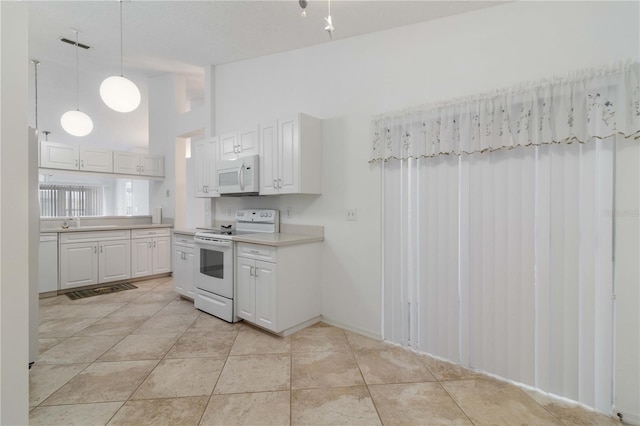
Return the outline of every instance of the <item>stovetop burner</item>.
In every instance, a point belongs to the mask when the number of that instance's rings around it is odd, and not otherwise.
[[[260,233],[270,233],[279,232],[279,213],[277,210],[263,209],[245,209],[236,211],[236,225],[235,229],[232,225],[221,225],[219,229],[200,229],[196,235],[201,235],[216,236],[229,239],[233,236]]]

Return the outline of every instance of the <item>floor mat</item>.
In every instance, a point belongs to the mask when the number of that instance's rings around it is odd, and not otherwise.
[[[69,299],[73,300],[95,296],[114,293],[117,292],[137,288],[134,284],[125,283],[123,284],[118,284],[92,289],[82,290],[66,293]]]

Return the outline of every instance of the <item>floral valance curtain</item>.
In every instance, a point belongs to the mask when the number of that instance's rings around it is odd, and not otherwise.
[[[640,64],[633,63],[582,73],[568,77],[527,84],[519,87],[440,104],[425,105],[416,108],[384,114],[372,120],[372,149],[370,162],[453,154],[484,152],[520,146],[560,143],[585,142],[593,138],[605,138],[613,135],[640,138]]]

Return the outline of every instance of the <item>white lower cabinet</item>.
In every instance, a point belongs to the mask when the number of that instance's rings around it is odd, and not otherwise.
[[[82,232],[73,232],[62,234],[60,238],[60,286],[61,290],[127,279],[131,277],[131,271],[130,262],[131,258],[130,231]]]
[[[150,228],[133,230],[131,237],[131,277],[136,278],[145,276],[171,272],[171,241],[169,229],[164,229]]]
[[[256,244],[237,243],[236,276],[238,317],[276,333],[287,335],[306,323],[318,319],[321,314],[320,260],[320,243],[303,244],[292,246],[274,247]]]
[[[126,279],[131,277],[130,268],[131,252],[130,250],[131,244],[130,240],[119,240],[115,241],[106,241],[98,243],[98,253],[99,257],[98,264],[98,268],[99,282],[108,282]]]
[[[279,331],[275,313],[277,309],[276,290],[276,265],[272,263],[244,258],[238,257],[237,261],[238,275],[237,289],[238,293],[238,316],[246,320],[273,331]]]
[[[173,258],[173,274],[174,290],[181,295],[193,299],[194,297],[194,264],[195,248],[193,242],[193,238],[181,235],[174,235]]]

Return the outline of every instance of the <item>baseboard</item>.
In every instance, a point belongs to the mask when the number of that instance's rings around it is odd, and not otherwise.
[[[613,416],[618,418],[626,424],[640,426],[640,415],[637,413],[629,413],[623,410],[613,406],[612,410]]]
[[[358,334],[377,340],[382,340],[382,336],[378,333],[373,333],[367,330],[362,329],[345,324],[338,321],[333,320],[322,315],[321,321],[326,324],[340,328]]]

